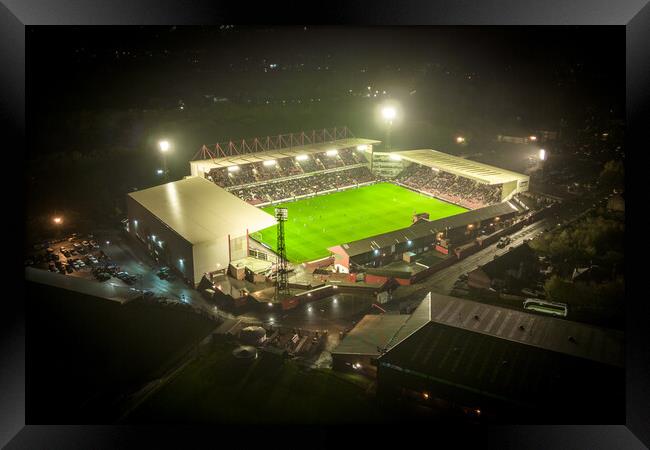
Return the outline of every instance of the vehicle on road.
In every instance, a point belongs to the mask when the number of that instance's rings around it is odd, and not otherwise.
[[[511,242],[511,241],[510,237],[501,237],[498,242],[497,244],[497,248],[503,248],[510,244]]]
[[[531,297],[541,298],[545,298],[545,293],[541,291],[528,288],[525,288],[520,291],[524,294]]]

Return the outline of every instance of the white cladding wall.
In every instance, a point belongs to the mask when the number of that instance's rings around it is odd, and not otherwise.
[[[135,200],[127,195],[127,210],[129,221],[129,230],[131,234],[142,242],[148,249],[152,251],[156,249],[161,259],[182,274],[185,278],[198,283],[199,280],[194,279],[194,266],[192,245],[187,241],[168,227]],[[155,242],[150,239],[152,235],[156,237]],[[161,240],[163,242],[162,247],[158,244]]]

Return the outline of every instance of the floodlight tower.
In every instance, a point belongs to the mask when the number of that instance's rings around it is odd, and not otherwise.
[[[286,250],[284,230],[284,223],[288,217],[288,212],[287,208],[275,208],[275,217],[277,221],[277,250],[278,258],[276,266],[276,284],[275,297],[277,302],[283,297],[289,296],[290,292],[288,284],[288,276],[287,269]]]

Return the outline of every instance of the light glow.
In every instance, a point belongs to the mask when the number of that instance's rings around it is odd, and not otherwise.
[[[545,149],[540,149],[539,152],[539,159],[543,161],[546,159],[546,153]]]
[[[308,155],[304,154],[300,155],[299,154],[296,158],[297,161],[303,161],[308,159]]]
[[[368,147],[367,145],[360,145],[355,148],[359,151],[365,151],[369,148]]]
[[[390,154],[389,158],[394,161],[401,161],[401,156],[396,154]]]
[[[332,157],[337,155],[338,153],[339,152],[335,149],[331,150],[328,150],[326,153],[326,155]]]
[[[268,160],[263,162],[263,165],[268,167],[270,166],[274,166],[276,164],[276,160]]]
[[[240,169],[240,167],[236,165],[232,166],[229,166],[227,170],[229,171],[227,172],[232,172],[239,171]]]
[[[57,224],[57,225],[62,223],[62,218],[57,216],[58,217],[54,217],[53,220],[54,223]]]
[[[537,137],[533,135],[532,135],[528,138],[532,141],[536,141],[537,139]]]
[[[382,110],[382,116],[387,120],[393,120],[396,116],[396,112],[395,108],[391,107],[384,107]]]
[[[170,146],[169,142],[166,140],[161,140],[159,143],[159,147],[162,152],[166,152],[169,150]]]
[[[456,137],[456,142],[460,144],[464,143],[465,142],[465,138],[461,136],[457,136],[459,137]]]

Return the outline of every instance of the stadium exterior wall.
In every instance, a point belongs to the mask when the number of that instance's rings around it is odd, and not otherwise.
[[[187,282],[198,283],[200,279],[195,277],[195,262],[192,244],[183,238],[167,226],[134,199],[127,195],[127,211],[129,223],[129,233],[146,247],[154,258],[176,270]],[[155,241],[151,237],[155,235]]]

